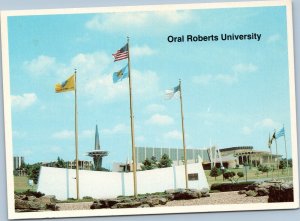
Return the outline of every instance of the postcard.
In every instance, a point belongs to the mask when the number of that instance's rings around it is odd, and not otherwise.
[[[254,210],[290,209],[299,207],[296,111],[292,17],[292,2],[280,1],[161,5],[41,10],[1,11],[1,26],[6,159],[9,219],[21,219],[152,214]]]

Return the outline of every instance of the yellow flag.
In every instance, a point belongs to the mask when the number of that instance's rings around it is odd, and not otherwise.
[[[71,91],[75,89],[75,74],[72,75],[65,81],[60,84],[61,83],[56,84],[55,87],[55,92],[58,93],[64,92]]]

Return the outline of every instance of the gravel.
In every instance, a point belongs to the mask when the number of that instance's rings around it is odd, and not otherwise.
[[[203,205],[207,205],[228,204],[239,204],[260,203],[268,203],[268,196],[252,197],[248,197],[244,194],[240,194],[236,191],[232,192],[228,192],[210,193],[210,197],[203,197],[198,199],[186,200],[178,200],[170,201],[165,205],[159,205],[163,207],[168,206],[182,206]],[[57,204],[60,208],[61,211],[68,210],[89,210],[93,202],[84,202],[80,203],[61,203]]]
[[[244,194],[238,194],[238,190],[233,192],[228,192],[210,193],[210,197],[201,198],[197,199],[189,200],[184,200],[172,201],[168,202],[165,206],[182,206],[201,205],[208,205],[229,204],[238,204],[259,203],[268,203],[268,196],[252,197],[248,197]]]

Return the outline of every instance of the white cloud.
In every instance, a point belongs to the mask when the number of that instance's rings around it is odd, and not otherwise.
[[[56,60],[54,57],[44,56],[46,55],[41,55],[36,58],[31,60],[32,61],[25,61],[23,64],[24,69],[34,76],[38,76],[43,75],[47,73],[49,73],[49,71],[53,71],[56,67],[57,68]]]
[[[57,132],[53,134],[52,133],[52,138],[59,139],[67,139],[74,138],[75,134],[74,135],[74,131],[67,130],[64,130]]]
[[[87,103],[108,102],[112,102],[123,99],[127,99],[127,96],[121,96],[128,93],[128,79],[124,79],[123,81],[116,84],[112,83],[112,76],[113,72],[121,69],[120,63],[116,64],[112,63],[113,57],[103,52],[95,52],[93,53],[80,53],[71,58],[69,62],[65,64],[59,63],[55,61],[55,58],[49,59],[54,62],[55,70],[48,70],[48,72],[44,71],[43,74],[51,74],[56,76],[54,80],[59,82],[64,80],[75,70],[72,68],[77,68],[77,74],[78,90],[82,96],[86,99]],[[160,91],[158,87],[159,80],[158,76],[155,72],[148,70],[139,71],[141,70],[131,69],[132,79],[132,85],[133,89],[132,92],[135,97],[142,97],[143,99],[155,96]],[[40,59],[41,55],[38,58],[34,59],[30,62],[26,62],[31,64],[32,68],[27,70],[38,69],[42,66],[35,61],[46,60],[46,59]],[[32,66],[37,65],[36,69]],[[35,77],[39,77],[37,74]]]
[[[145,137],[143,136],[137,136],[135,139],[136,142],[140,142],[140,143],[145,141]]]
[[[22,110],[27,108],[34,104],[37,100],[37,97],[35,93],[25,93],[22,95],[11,95],[12,108],[16,110]]]
[[[225,83],[228,84],[232,84],[238,82],[242,75],[243,75],[256,72],[258,68],[257,66],[251,63],[247,64],[240,63],[235,65],[231,67],[232,73],[230,74],[205,74],[194,76],[192,77],[192,81],[197,84],[206,85],[210,83],[219,82]]]
[[[155,114],[156,115],[152,115],[146,122],[146,124],[159,125],[169,125],[173,123],[174,121],[172,117],[171,119],[171,117],[167,115]]]
[[[208,84],[213,80],[213,75],[209,74],[205,75],[203,75],[193,76],[193,82],[199,84],[203,85]]]
[[[150,104],[146,107],[146,111],[150,113],[157,112],[155,113],[159,112],[162,112],[166,110],[166,107],[164,105],[156,104]]]
[[[139,57],[140,56],[149,56],[155,54],[156,51],[152,49],[148,46],[146,45],[142,45],[144,46],[135,46],[131,48],[130,53],[133,56]]]
[[[167,139],[174,139],[178,140],[182,139],[182,133],[177,130],[172,130],[174,131],[170,131],[164,134],[164,138]]]
[[[84,130],[80,133],[80,137],[83,138],[93,138],[95,135],[95,131],[91,130]]]
[[[48,152],[55,153],[61,153],[62,152],[62,148],[58,146],[52,146],[46,150],[48,150]]]
[[[277,122],[270,118],[266,118],[260,121],[255,123],[255,127],[262,127],[272,129],[279,128],[281,126],[280,123]]]
[[[229,84],[232,84],[238,81],[238,80],[237,76],[233,74],[234,75],[226,74],[219,74],[215,76],[215,80],[218,81]]]
[[[252,73],[256,71],[257,71],[258,67],[255,65],[251,63],[247,64],[239,63],[241,64],[237,64],[233,66],[233,68],[234,72],[239,73]]]
[[[59,131],[52,134],[52,138],[59,139],[73,139],[75,135],[75,131],[73,130],[61,130],[63,131]],[[81,138],[93,138],[95,135],[95,131],[91,130],[82,130],[84,131],[80,131],[78,136]]]
[[[244,126],[242,129],[242,133],[245,135],[250,135],[252,133],[252,129],[247,126]]]
[[[185,24],[191,21],[192,17],[188,11],[166,11],[162,12],[134,12],[114,13],[102,15],[96,15],[90,20],[86,22],[85,26],[87,29],[101,31],[111,32],[118,31],[126,33],[129,29],[135,29],[139,30],[142,28],[154,23],[160,24],[158,28],[164,25],[168,25]]]
[[[273,43],[279,41],[281,38],[282,37],[278,34],[274,34],[270,36],[269,36],[267,40],[268,43]]]
[[[112,128],[108,129],[105,129],[101,130],[101,133],[110,135],[122,133],[128,133],[130,130],[131,129],[127,126],[123,124],[118,124]]]

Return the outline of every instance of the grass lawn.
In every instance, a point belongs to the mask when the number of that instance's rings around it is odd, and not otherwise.
[[[247,179],[248,181],[251,180],[270,179],[272,178],[277,179],[292,180],[292,168],[289,168],[289,174],[287,177],[287,170],[281,171],[283,170],[274,170],[272,176],[272,172],[267,173],[263,173],[259,171],[258,171],[256,167],[253,167],[247,171]],[[209,185],[210,185],[214,183],[231,182],[227,180],[223,181],[223,176],[221,175],[215,178],[210,176],[209,177],[210,171],[211,170],[205,170],[205,174],[207,178]],[[244,168],[240,168],[238,169],[229,169],[229,170],[234,172],[237,174],[238,172],[242,172],[244,173],[244,177],[243,177],[238,180],[239,182],[244,181],[246,181],[246,177],[245,170]],[[236,174],[235,178],[239,177]]]
[[[28,177],[26,176],[14,176],[14,191],[17,192],[23,192],[29,189],[35,191],[36,191],[37,187],[37,185],[35,185],[32,187],[28,185]]]

